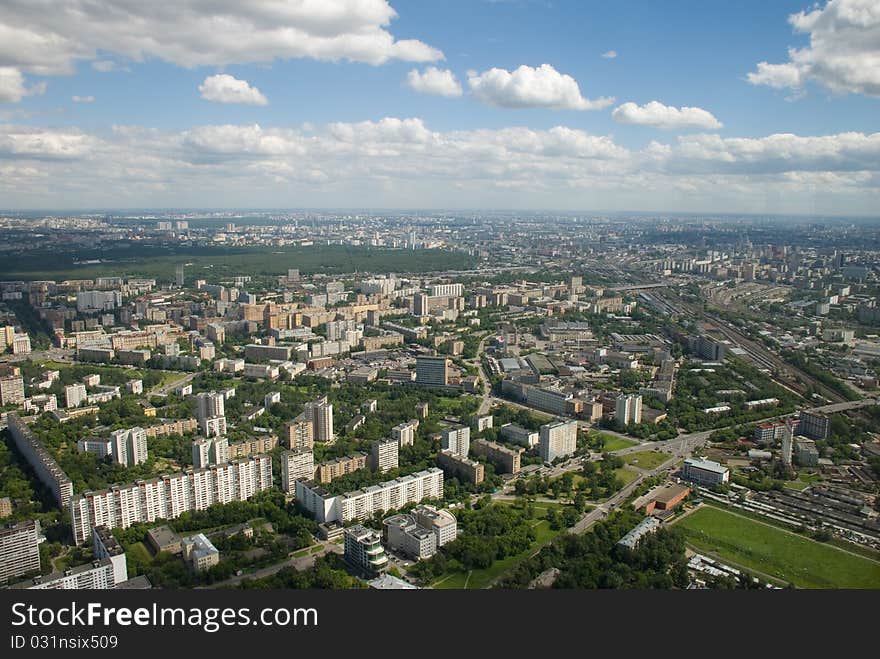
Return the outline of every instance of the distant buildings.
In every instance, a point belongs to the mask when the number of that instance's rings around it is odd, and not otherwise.
[[[694,482],[700,485],[711,486],[722,484],[729,481],[729,469],[718,463],[717,462],[695,458],[686,458],[682,468],[682,477],[687,480]]]
[[[16,523],[11,523],[0,527],[0,585],[5,585],[11,580],[32,572],[39,572],[41,566],[40,559],[39,545],[41,538],[40,525],[38,521],[32,520]]]
[[[526,448],[531,448],[539,443],[540,439],[540,433],[526,429],[511,423],[508,423],[501,426],[501,436],[509,440]]]
[[[539,452],[541,459],[545,462],[550,462],[559,457],[565,457],[575,452],[577,447],[577,437],[578,425],[576,421],[567,421],[559,420],[549,424],[542,425],[540,429]]]
[[[379,533],[358,524],[346,529],[344,533],[344,555],[346,562],[356,570],[375,577],[386,570],[388,566],[388,559],[380,539]]]

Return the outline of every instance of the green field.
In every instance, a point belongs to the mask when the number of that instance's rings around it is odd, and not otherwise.
[[[662,464],[670,460],[671,456],[665,453],[652,451],[643,451],[621,456],[628,465],[635,466],[644,470],[652,470],[658,467]]]
[[[160,281],[173,281],[176,263],[186,263],[185,280],[188,285],[200,278],[215,281],[237,275],[268,276],[286,274],[288,268],[298,268],[304,274],[337,274],[359,272],[423,272],[471,268],[477,260],[464,253],[436,249],[424,250],[389,249],[338,245],[318,245],[306,247],[240,247],[192,247],[141,245],[132,242],[105,249],[77,249],[66,251],[34,250],[4,258],[0,264],[0,279],[40,280],[91,279],[101,276],[135,276],[155,278]],[[99,259],[101,263],[83,263]]]
[[[616,436],[604,433],[600,433],[603,439],[603,451],[607,452],[611,452],[635,446],[638,442],[621,438]]]
[[[489,568],[448,574],[433,583],[431,587],[437,589],[484,589],[494,580],[517,564],[531,555],[559,533],[564,531],[551,529],[548,522],[542,519],[535,519],[534,527],[537,537],[528,550],[518,554],[493,563]],[[537,502],[532,504],[536,512],[536,518],[541,518],[552,507],[561,507],[561,505],[544,502]]]
[[[769,525],[710,506],[703,506],[680,520],[677,525],[685,530],[689,543],[701,551],[710,552],[748,570],[754,570],[801,588],[880,588],[880,563]]]

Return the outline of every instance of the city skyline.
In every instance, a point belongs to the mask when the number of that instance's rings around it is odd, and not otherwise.
[[[876,120],[879,11],[867,0],[834,0],[811,8],[804,0],[723,8],[693,4],[660,8],[647,3],[612,8],[573,3],[508,2],[448,3],[434,7],[407,1],[366,0],[346,3],[243,3],[221,16],[193,3],[175,3],[153,17],[109,0],[103,12],[77,2],[53,13],[16,1],[0,11],[0,27],[10,48],[0,50],[0,190],[7,208],[388,208],[509,209],[614,212],[725,212],[751,214],[877,215],[880,140]],[[106,185],[89,185],[98,176]]]

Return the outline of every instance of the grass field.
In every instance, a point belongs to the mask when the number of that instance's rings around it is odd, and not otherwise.
[[[546,502],[537,502],[533,504],[536,511],[536,517],[534,524],[536,538],[528,550],[521,553],[493,563],[489,568],[474,570],[467,572],[455,572],[442,577],[432,584],[432,588],[441,589],[484,589],[495,579],[531,555],[563,530],[552,530],[548,522],[541,518],[553,507],[559,508],[562,504],[554,504]]]
[[[849,553],[830,545],[710,506],[703,506],[677,523],[686,532],[689,543],[701,551],[711,552],[744,568],[758,571],[801,588],[880,588],[880,563]]]
[[[622,456],[623,460],[629,465],[635,466],[644,470],[653,470],[671,458],[669,454],[651,451],[642,451]]]
[[[634,441],[628,440],[612,435],[601,433],[603,437],[603,451],[607,452],[611,452],[635,446],[638,442]]]

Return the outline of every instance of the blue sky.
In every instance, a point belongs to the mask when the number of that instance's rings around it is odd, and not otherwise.
[[[0,174],[0,207],[208,205],[222,189],[221,201],[238,206],[352,206],[499,207],[619,210],[876,213],[880,199],[880,98],[880,10],[872,0],[836,0],[813,7],[804,1],[680,2],[480,0],[356,0],[320,3],[340,10],[331,19],[311,14],[307,3],[279,1],[287,15],[274,13],[273,0],[246,2],[228,31],[198,23],[174,36],[175,22],[217,20],[217,16],[188,14],[164,22],[140,15],[144,27],[123,35],[107,16],[127,8],[118,0],[108,0],[89,25],[22,9],[26,0],[12,0],[0,12],[0,32],[13,35],[6,48],[0,45]],[[219,73],[266,100],[260,105],[203,99],[199,87]],[[462,92],[451,97],[417,91],[407,84],[408,74],[432,66],[451,73]],[[352,55],[347,41],[363,30],[390,40],[417,40],[419,45],[398,51],[387,43]],[[549,64],[514,90],[486,72],[501,68],[503,76]],[[267,25],[302,30],[289,44],[268,31]],[[53,52],[27,46],[50,35],[65,42]],[[91,187],[77,164],[113,185]],[[575,82],[583,100],[560,100],[569,82]],[[689,124],[676,114],[683,108],[699,108],[700,116]],[[352,125],[352,135],[341,140],[328,124]],[[318,42],[329,34],[336,38],[327,61]],[[591,110],[575,105],[612,97]],[[254,46],[239,49],[236,42],[254,37]],[[626,102],[640,106],[629,113],[617,110]],[[456,172],[455,160],[463,156],[469,163]],[[479,90],[467,72],[483,77]],[[792,134],[787,140],[768,140],[773,134]],[[657,112],[673,120],[661,126]],[[386,117],[411,123],[381,123]]]

